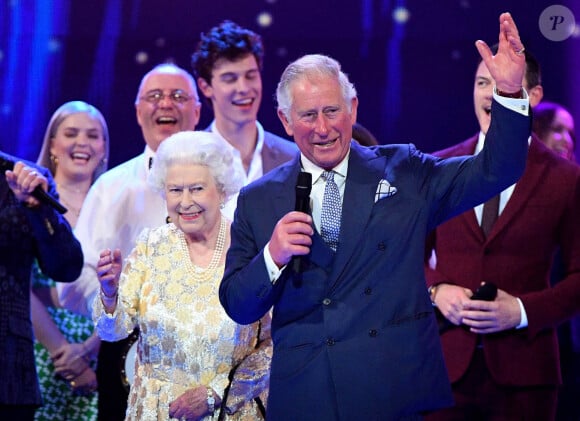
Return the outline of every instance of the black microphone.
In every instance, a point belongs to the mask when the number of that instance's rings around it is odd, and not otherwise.
[[[470,299],[475,300],[494,301],[497,295],[497,289],[498,289],[496,285],[490,282],[486,282],[477,289]]]
[[[50,195],[43,189],[41,185],[39,185],[32,191],[31,195],[41,202],[50,206],[57,211],[62,214],[66,213],[67,209],[63,205]],[[0,157],[0,169],[3,173],[7,170],[13,171],[15,163],[12,161],[3,157]]]
[[[494,301],[497,296],[497,291],[498,289],[496,285],[490,282],[486,282],[477,289],[474,293],[470,299],[473,300]],[[441,334],[453,328],[458,327],[452,323],[447,319],[440,313],[436,315],[438,319],[439,333]]]
[[[296,195],[295,210],[301,212],[310,214],[310,194],[312,187],[312,174],[307,172],[299,172],[295,189]],[[297,275],[294,283],[295,287],[301,286],[301,276],[303,261],[302,256],[294,256],[292,262],[292,270]]]

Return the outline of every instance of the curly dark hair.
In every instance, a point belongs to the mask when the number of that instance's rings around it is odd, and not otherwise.
[[[229,61],[235,61],[243,58],[249,54],[253,54],[261,72],[263,62],[264,50],[261,38],[258,34],[248,29],[244,28],[229,20],[226,20],[217,26],[212,28],[207,34],[202,33],[196,50],[192,56],[192,67],[195,78],[202,78],[211,86],[212,70],[217,60],[224,58]]]

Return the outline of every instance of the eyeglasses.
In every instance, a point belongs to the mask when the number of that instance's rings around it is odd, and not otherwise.
[[[148,92],[140,98],[145,101],[156,105],[160,102],[167,97],[176,105],[182,105],[192,99],[193,97],[181,90],[176,90],[172,91],[168,94],[164,94],[162,90],[154,90]]]

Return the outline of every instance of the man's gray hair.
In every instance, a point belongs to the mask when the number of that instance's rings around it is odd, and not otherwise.
[[[315,54],[306,55],[289,64],[284,71],[278,84],[276,94],[278,106],[278,110],[283,113],[287,120],[290,121],[290,111],[293,99],[291,93],[292,84],[303,78],[310,78],[329,77],[338,79],[344,99],[347,105],[349,112],[352,111],[351,106],[351,100],[358,95],[354,86],[349,80],[347,75],[342,71],[339,63],[332,58],[324,55]]]

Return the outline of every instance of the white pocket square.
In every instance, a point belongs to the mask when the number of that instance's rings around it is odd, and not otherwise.
[[[397,191],[396,187],[390,185],[390,184],[387,180],[383,179],[378,184],[375,196],[375,203],[380,200],[386,198],[393,196]]]

